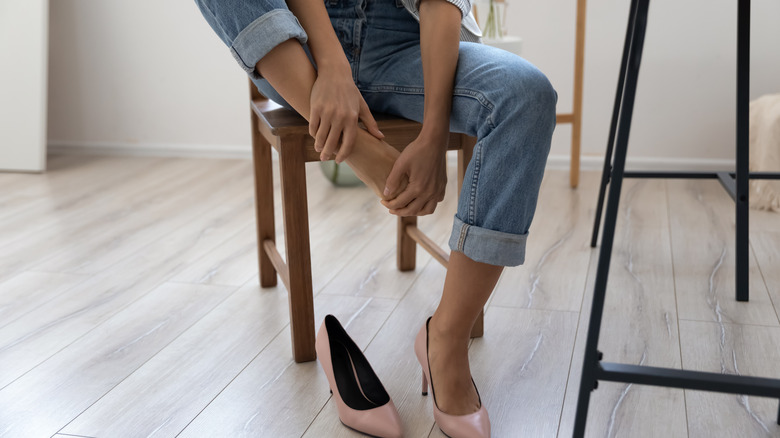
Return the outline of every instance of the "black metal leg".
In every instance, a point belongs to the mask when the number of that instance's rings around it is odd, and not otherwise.
[[[595,219],[594,222],[591,246],[595,248],[597,244],[601,220],[606,189],[609,183],[612,166],[612,159],[616,132],[620,113],[620,109],[624,93],[625,78],[628,61],[631,39],[633,32],[636,13],[636,8],[637,0],[632,0],[630,7],[628,22],[617,88],[606,151],[599,192]]]
[[[749,86],[750,64],[750,20],[751,0],[739,0],[738,12],[737,71],[737,117],[736,162],[736,252],[736,301],[749,301],[749,205],[748,200],[749,170]]]
[[[637,83],[646,28],[649,0],[637,0],[636,5],[636,14],[631,39],[625,84],[625,91],[621,108],[611,185],[606,210],[604,229],[600,251],[592,306],[588,330],[573,436],[580,437],[584,435],[591,392],[597,383],[596,377],[600,359],[597,348],[604,306],[607,283],[622,183]]]
[[[777,424],[780,425],[780,404],[779,402],[778,409]]]

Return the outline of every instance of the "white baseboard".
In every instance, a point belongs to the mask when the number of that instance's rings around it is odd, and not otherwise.
[[[59,141],[54,140],[49,142],[49,152],[64,154],[137,156],[238,159],[251,159],[251,145],[219,145],[128,143],[94,142],[81,142]],[[626,168],[633,170],[704,171],[733,170],[735,165],[732,159],[655,157],[634,157],[628,156]],[[584,155],[581,159],[581,171],[601,171],[603,167],[603,156]],[[547,168],[560,170],[569,168],[570,159],[569,155],[550,155],[548,159]],[[448,154],[450,160],[455,160],[456,154]]]
[[[49,140],[49,152],[61,154],[96,155],[131,156],[145,156],[166,157],[199,158],[242,159],[251,159],[251,145],[215,145],[181,144],[143,143],[97,142],[80,142]]]
[[[634,157],[628,156],[626,162],[626,169],[630,170],[645,171],[730,171],[735,169],[735,160],[729,159],[695,158],[661,157]],[[581,171],[602,171],[604,163],[604,156],[595,156],[587,155],[581,157]],[[569,169],[570,161],[570,156],[566,155],[550,155],[547,164],[547,169],[554,169],[558,170]]]

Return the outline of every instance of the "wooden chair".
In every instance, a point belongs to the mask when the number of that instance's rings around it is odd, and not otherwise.
[[[271,287],[277,285],[277,272],[288,290],[293,357],[296,362],[315,360],[315,330],[306,186],[305,162],[319,161],[319,155],[314,148],[314,142],[308,132],[308,122],[295,112],[287,109],[264,97],[250,80],[250,92],[253,156],[255,171],[255,185],[260,287]],[[418,229],[416,217],[398,218],[397,266],[400,271],[415,270],[417,243],[446,268],[450,255]],[[380,129],[386,136],[385,141],[400,151],[417,136],[421,128],[419,123],[383,114],[374,114]],[[277,150],[279,158],[285,242],[287,258],[286,263],[277,249],[275,239],[274,202],[271,146]],[[471,158],[476,139],[467,135],[452,133],[449,139],[449,150],[458,150],[458,188],[462,185],[465,170]],[[483,318],[482,312],[472,330],[472,337],[482,336]]]

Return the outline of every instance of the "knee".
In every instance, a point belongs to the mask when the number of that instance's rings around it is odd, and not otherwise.
[[[508,106],[511,113],[527,116],[531,113],[535,114],[542,120],[548,120],[554,123],[558,96],[548,78],[534,66],[524,62],[518,65],[510,65],[506,67],[504,86],[504,101]]]

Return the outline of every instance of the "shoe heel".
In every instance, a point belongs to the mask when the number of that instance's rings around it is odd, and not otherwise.
[[[422,371],[422,393],[423,397],[428,395],[428,380],[426,375],[424,371]]]

